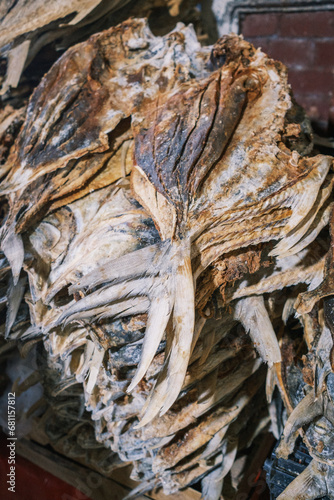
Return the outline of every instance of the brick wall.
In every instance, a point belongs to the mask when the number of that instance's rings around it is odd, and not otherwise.
[[[289,78],[296,100],[306,108],[311,118],[322,131],[327,131],[333,135],[334,127],[334,11],[317,11],[319,12],[251,14],[245,16],[241,22],[240,31],[245,38],[274,58],[282,61],[289,69]]]

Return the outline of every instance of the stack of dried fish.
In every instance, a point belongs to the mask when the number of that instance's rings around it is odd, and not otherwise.
[[[26,97],[42,76],[65,50],[79,42],[86,40],[93,34],[109,27],[113,26],[130,17],[156,17],[156,12],[162,11],[164,16],[163,29],[157,22],[152,24],[159,35],[161,30],[165,33],[173,28],[178,21],[194,22],[198,30],[202,31],[203,20],[199,10],[195,8],[196,4],[195,0],[59,0],[4,0],[0,6],[0,94],[11,101]]]
[[[5,335],[20,341],[43,338],[48,368],[41,366],[54,396],[81,386],[85,408],[94,424],[96,441],[109,448],[108,467],[117,467],[120,461],[134,463],[133,477],[142,483],[132,496],[162,485],[168,495],[202,478],[203,498],[218,500],[228,473],[235,493],[242,476],[239,460],[258,434],[269,425],[278,434],[273,396],[275,384],[279,386],[289,412],[298,403],[301,380],[292,390],[281,347],[292,341],[287,326],[299,293],[315,289],[322,281],[325,267],[328,275],[317,296],[299,298],[303,330],[299,344],[306,348],[305,364],[325,366],[305,398],[326,416],[330,407],[322,391],[331,366],[328,350],[316,351],[317,333],[306,305],[330,291],[331,254],[325,259],[330,243],[324,229],[329,223],[332,206],[332,157],[313,154],[312,134],[307,118],[292,98],[285,68],[236,35],[225,36],[212,47],[200,47],[192,28],[179,27],[165,37],[154,37],[143,19],[134,19],[96,35],[66,52],[54,65],[31,96],[23,126],[2,167],[1,191],[4,213],[1,234],[4,276],[11,276],[2,300],[8,300]],[[293,411],[286,425],[282,449],[292,451],[291,438],[304,422]],[[14,330],[23,295],[29,307],[31,325],[22,330]],[[71,436],[74,448],[83,442],[80,425]],[[234,498],[230,488],[225,498]]]

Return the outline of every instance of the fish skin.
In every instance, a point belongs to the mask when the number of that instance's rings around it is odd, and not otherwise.
[[[58,415],[76,421],[85,409],[90,412],[97,439],[107,445],[111,464],[104,463],[105,471],[118,465],[120,460],[133,462],[142,484],[136,493],[162,485],[167,493],[174,492],[220,467],[222,476],[229,469],[238,445],[229,453],[225,445],[232,442],[252,417],[258,400],[266,412],[264,369],[247,336],[248,314],[230,314],[244,305],[256,315],[267,311],[265,328],[253,320],[251,332],[264,359],[272,366],[290,414],[284,437],[290,452],[300,425],[308,425],[304,438],[313,456],[330,458],[327,451],[314,451],[319,442],[314,417],[334,419],[327,382],[328,349],[314,353],[315,390],[299,402],[289,394],[284,377],[279,380],[279,361],[283,375],[288,357],[277,340],[275,301],[281,288],[295,300],[299,283],[321,279],[322,256],[312,241],[329,222],[332,158],[323,155],[309,156],[313,145],[288,86],[286,69],[234,34],[223,38],[213,47],[209,66],[209,51],[197,45],[193,55],[187,44],[194,34],[185,27],[159,40],[150,33],[144,20],[131,20],[70,49],[49,72],[31,98],[23,128],[7,163],[8,173],[0,189],[9,201],[9,215],[2,228],[2,248],[10,262],[16,283],[23,263],[29,279],[30,328],[19,327],[20,310],[7,336],[13,339],[41,335],[48,354],[48,369],[58,381],[52,396],[67,394],[79,387],[81,405],[56,402]],[[199,309],[195,298],[206,272],[219,261],[229,266],[235,256],[235,276],[226,280],[223,291],[219,279]],[[259,263],[241,268],[241,261],[250,250]],[[130,47],[137,35],[148,42],[135,51]],[[76,440],[68,449],[72,457],[83,453]],[[141,78],[151,64],[153,68],[150,79]],[[160,300],[164,306],[164,319],[159,322]],[[291,268],[291,276],[283,284],[281,278]],[[272,259],[264,271],[261,266],[266,258]],[[110,68],[103,66],[103,57],[109,58]],[[314,252],[311,266],[305,255]],[[10,271],[4,258],[4,277]],[[226,311],[224,295],[232,310]],[[183,63],[176,72],[179,56]],[[305,417],[305,407],[313,410]],[[125,177],[131,172],[131,185]],[[10,247],[16,248],[11,260]],[[269,291],[270,301],[262,296]]]

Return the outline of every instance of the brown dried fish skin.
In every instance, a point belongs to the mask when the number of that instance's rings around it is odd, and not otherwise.
[[[115,155],[123,143],[131,139],[130,116],[135,114],[145,100],[152,99],[155,94],[176,85],[178,81],[189,79],[191,73],[205,75],[206,52],[202,52],[191,28],[182,28],[180,32],[166,36],[162,41],[152,35],[145,20],[130,20],[121,26],[93,36],[87,41],[72,48],[60,58],[46,75],[30,99],[25,122],[8,166],[9,174],[1,186],[1,193],[9,198],[10,212],[2,232],[3,250],[9,254],[9,247],[17,247],[15,275],[22,264],[22,245],[20,237],[13,234],[25,230],[56,202],[59,207],[59,200],[77,191],[105,166],[106,160]],[[171,69],[168,62],[174,53],[180,55],[182,62],[182,70]],[[101,182],[105,185],[117,179],[106,175]],[[15,190],[15,202],[9,194]],[[152,60],[146,57],[152,53]]]
[[[158,197],[154,200],[148,187],[150,183],[172,206],[168,219],[159,229],[161,235],[172,236],[169,248],[167,239],[163,257],[151,278],[141,281],[151,299],[161,295],[160,287],[167,296],[164,300],[165,318],[154,343],[150,325],[146,333],[142,360],[129,391],[133,389],[145,374],[170,317],[170,311],[183,301],[177,291],[183,287],[188,303],[181,314],[188,318],[181,328],[176,319],[177,315],[172,312],[173,324],[167,335],[171,337],[171,351],[148,405],[142,426],[159,412],[163,414],[172,404],[181,388],[189,358],[186,352],[190,347],[192,336],[193,288],[185,284],[192,281],[181,270],[189,268],[190,259],[200,253],[201,264],[193,272],[197,278],[208,265],[226,252],[275,239],[281,240],[271,252],[273,256],[285,254],[301,241],[331,191],[331,183],[325,180],[332,161],[329,157],[300,157],[299,153],[280,147],[280,139],[285,130],[287,110],[293,107],[285,67],[274,63],[259,51],[255,51],[238,37],[232,35],[222,40],[220,50],[230,50],[227,64],[215,71],[205,81],[178,84],[178,88],[167,91],[150,103],[149,113],[143,108],[144,120],[133,125],[135,140],[135,168],[132,180],[132,189],[138,199],[148,209],[159,228]],[[73,321],[85,310],[102,306],[105,302],[122,298],[120,286],[112,284],[111,277],[109,288],[86,297],[66,311],[60,320]],[[153,306],[149,312],[149,324],[159,328]],[[277,355],[268,358],[272,364],[280,361],[278,343],[272,346]],[[124,293],[138,294],[136,282],[124,289]],[[175,112],[178,101],[184,109],[183,116]],[[241,56],[246,49],[250,56],[246,64]],[[167,394],[168,376],[174,390]],[[263,183],[254,189],[254,176]],[[222,149],[215,148],[215,157],[212,149],[217,140]],[[176,228],[166,235],[167,225]],[[176,347],[183,339],[184,348]],[[222,119],[223,114],[226,120],[226,131]],[[240,93],[240,103],[234,92]],[[254,134],[260,138],[254,142]],[[231,116],[236,121],[229,123]],[[275,340],[274,333],[269,343]]]

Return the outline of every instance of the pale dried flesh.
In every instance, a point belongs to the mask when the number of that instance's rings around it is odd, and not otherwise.
[[[314,153],[311,128],[303,110],[293,101],[285,67],[236,35],[225,36],[212,47],[201,47],[191,27],[180,26],[165,37],[154,37],[143,19],[132,19],[69,49],[54,65],[31,96],[26,112],[6,109],[0,117],[1,193],[3,204],[1,235],[1,307],[5,311],[4,338],[36,351],[47,411],[36,420],[56,449],[78,457],[107,474],[124,463],[133,463],[132,477],[141,483],[128,498],[161,486],[169,495],[201,479],[204,499],[235,498],[242,478],[238,463],[261,432],[271,430],[278,439],[280,432],[275,407],[276,385],[289,413],[280,447],[282,457],[292,453],[295,439],[300,431],[315,461],[279,498],[311,499],[326,493],[332,499],[334,419],[332,376],[334,326],[331,300],[332,288],[332,157]],[[292,335],[289,326],[294,320],[300,329]],[[7,129],[12,132],[3,147],[1,141]],[[319,428],[325,429],[326,439],[319,439]],[[228,493],[224,479],[230,474]]]

